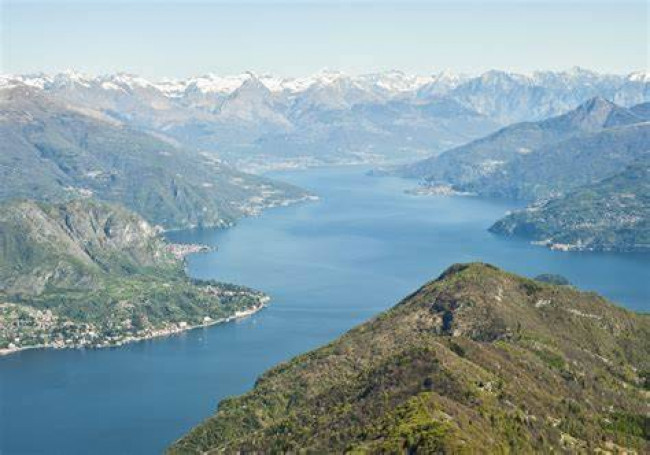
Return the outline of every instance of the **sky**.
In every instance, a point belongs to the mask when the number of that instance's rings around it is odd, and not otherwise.
[[[409,1],[335,0],[251,1],[216,1],[88,0],[0,0],[0,73],[56,72],[70,69],[95,74],[123,71],[151,78],[184,77],[209,73],[232,74],[248,71],[283,76],[303,76],[326,68],[354,74],[395,69],[417,74],[429,74],[444,70],[474,74],[490,69],[524,72],[539,70],[562,70],[577,66],[603,72],[624,73],[649,69],[650,21],[647,1],[566,0],[520,1],[511,0]]]

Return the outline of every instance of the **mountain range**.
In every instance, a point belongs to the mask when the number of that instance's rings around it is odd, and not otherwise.
[[[476,77],[443,72],[429,76],[415,76],[396,71],[355,76],[329,71],[302,78],[280,78],[250,73],[234,76],[209,75],[181,80],[150,81],[134,75],[116,74],[93,77],[71,72],[54,75],[5,75],[0,78],[0,87],[7,88],[28,86],[62,102],[118,120],[136,129],[154,132],[198,150],[214,154],[242,168],[258,170],[276,166],[297,166],[332,163],[380,162],[411,159],[439,152],[483,136],[506,124],[521,121],[534,121],[567,112],[592,97],[601,96],[626,107],[650,101],[650,77],[642,72],[625,75],[608,75],[575,68],[565,72],[540,72],[524,75],[492,70]]]
[[[650,151],[650,124],[645,104],[637,105],[628,109],[596,96],[564,114],[536,122],[521,122],[506,127],[490,135],[432,157],[399,168],[397,173],[403,176],[420,178],[429,185],[449,184],[459,191],[477,193],[482,195],[531,200],[556,196],[574,188],[595,182],[621,171],[627,166]]]
[[[261,376],[249,393],[221,401],[216,413],[174,444],[168,452],[175,454],[333,452],[368,453],[645,453],[650,449],[647,410],[650,364],[650,317],[617,307],[596,294],[515,276],[487,264],[457,264],[386,312],[357,327],[330,344],[276,366]]]

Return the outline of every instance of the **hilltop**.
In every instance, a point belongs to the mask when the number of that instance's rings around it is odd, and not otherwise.
[[[252,392],[222,401],[216,413],[172,446],[169,453],[276,452],[312,451],[417,453],[457,452],[520,453],[561,451],[634,450],[640,453],[650,450],[647,411],[650,363],[650,319],[615,306],[598,295],[519,277],[485,264],[454,265],[388,311],[354,329],[332,343],[273,368],[258,379]]]

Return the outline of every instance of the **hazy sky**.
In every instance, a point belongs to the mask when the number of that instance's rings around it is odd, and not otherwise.
[[[261,73],[300,76],[325,68],[357,73],[389,69],[425,74],[445,69],[473,73],[492,68],[519,71],[542,69],[566,69],[575,65],[597,70],[624,73],[636,70],[647,70],[649,63],[649,15],[647,1],[561,0],[531,1],[415,1],[407,2],[362,0],[352,1],[202,1],[194,2],[137,0],[125,1],[16,1],[0,0],[1,32],[0,71],[5,73],[48,72],[75,69],[93,74],[118,71],[127,71],[151,77],[180,77],[211,72],[228,74],[251,70]]]

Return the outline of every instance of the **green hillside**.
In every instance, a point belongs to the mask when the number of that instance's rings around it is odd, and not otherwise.
[[[498,221],[491,227],[491,231],[502,235],[528,238],[545,244],[556,249],[636,252],[650,252],[650,160],[646,159],[629,166],[626,170],[600,182],[586,186],[564,196],[511,214]]]
[[[0,210],[0,350],[34,346],[103,346],[176,331],[187,327],[209,323],[233,316],[238,312],[259,309],[267,299],[263,294],[239,286],[192,280],[185,276],[182,262],[170,253],[170,248],[158,235],[155,229],[139,216],[118,206],[84,199],[56,205],[26,201],[3,204]]]
[[[522,278],[483,264],[451,266],[440,278],[429,283],[385,313],[356,328],[330,344],[275,367],[259,378],[252,392],[222,401],[216,413],[172,446],[169,453],[299,452],[444,453],[528,453],[617,451],[625,447],[638,453],[650,451],[647,399],[650,364],[650,318],[624,310],[593,294]]]
[[[37,91],[24,87],[0,91],[0,197],[0,201],[20,198],[59,202],[80,197],[94,197],[101,200],[118,203],[140,214],[150,223],[168,228],[229,225],[239,217],[257,213],[264,208],[303,198],[307,193],[292,186],[234,170],[212,156],[181,148],[167,138],[138,131],[100,112],[62,104]]]

